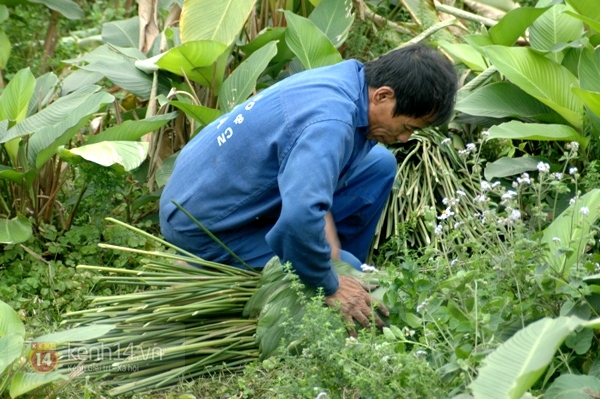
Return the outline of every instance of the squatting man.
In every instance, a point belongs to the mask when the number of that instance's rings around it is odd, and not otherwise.
[[[378,304],[358,279],[335,274],[330,259],[340,259],[359,269],[366,260],[376,227],[395,179],[397,164],[394,156],[384,145],[407,141],[415,130],[444,123],[452,116],[457,88],[457,74],[451,62],[435,50],[425,45],[412,45],[397,49],[364,64],[356,60],[346,60],[339,63],[294,74],[263,90],[204,128],[180,151],[171,177],[163,191],[160,203],[160,227],[166,240],[209,261],[240,266],[239,262],[201,229],[172,202],[179,204],[249,266],[261,268],[275,255],[283,262],[290,262],[292,269],[307,286],[323,289],[326,303],[340,310],[347,321],[355,321],[368,328],[371,318],[380,329],[384,324],[379,315],[372,313],[372,304],[385,316],[390,315],[384,304]]]

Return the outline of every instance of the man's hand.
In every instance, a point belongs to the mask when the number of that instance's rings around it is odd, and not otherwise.
[[[366,328],[370,326],[370,319],[373,318],[378,328],[382,328],[386,325],[373,309],[376,309],[385,316],[389,316],[389,312],[387,308],[370,295],[367,291],[368,288],[359,280],[354,277],[339,275],[339,287],[336,293],[324,298],[327,305],[339,310],[342,314],[345,321],[352,326],[354,320]],[[350,335],[356,337],[356,332],[353,328],[349,328]]]

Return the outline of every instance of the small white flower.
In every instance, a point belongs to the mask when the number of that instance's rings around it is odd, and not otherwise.
[[[576,197],[571,198],[569,202],[570,205],[572,205],[578,200],[578,196],[574,196]]]
[[[459,222],[455,222],[453,226],[455,230],[459,228],[460,226],[464,224],[464,222],[460,221]]]
[[[509,219],[514,221],[522,219],[521,218],[521,213],[519,210],[513,209],[511,212],[510,216],[509,214]]]
[[[492,189],[492,186],[486,181],[481,181],[481,183],[480,183],[482,191],[484,192],[488,191]]]
[[[491,187],[492,189],[496,187],[501,184],[499,181],[495,181],[497,182],[492,183]]]
[[[418,358],[423,357],[427,355],[427,352],[424,350],[418,350],[413,354]]]
[[[546,173],[550,171],[550,166],[548,163],[540,162],[537,164],[537,168],[540,173]]]
[[[466,145],[466,149],[470,152],[472,152],[476,150],[476,145],[473,143],[469,143]]]
[[[524,173],[520,176],[522,177],[517,178],[518,185],[519,184],[531,184],[531,180],[528,173]],[[538,171],[539,169],[539,163],[538,165]]]
[[[485,130],[481,132],[481,135],[485,137],[489,136],[489,131]]]
[[[449,207],[456,206],[460,201],[460,199],[458,198],[443,198],[442,202],[443,204],[448,206]]]
[[[562,180],[563,176],[563,173],[557,172],[553,174],[554,178],[557,180]]]
[[[447,210],[442,211],[441,215],[437,217],[439,218],[437,219],[444,220],[445,220],[454,215],[456,214],[450,209],[452,208],[449,207],[445,209]]]
[[[437,236],[441,235],[443,230],[443,226],[440,224],[439,224],[435,227],[434,231],[434,234]]]
[[[365,272],[375,272],[378,270],[373,266],[365,264],[362,264],[361,267],[362,271]]]
[[[446,138],[442,140],[441,143],[443,145],[451,142],[451,139],[450,138]]]
[[[581,207],[579,211],[583,216],[585,216],[589,215],[589,211],[590,212],[588,207]]]
[[[465,192],[461,190],[457,190],[456,193],[457,195],[462,196],[466,196],[466,193]]]
[[[410,329],[409,328],[405,326],[403,329],[403,333],[407,336],[411,336],[410,337],[414,336],[415,332],[414,330]]]
[[[569,170],[569,174],[571,175],[575,175],[577,173],[578,169],[575,167],[571,167]]]
[[[474,198],[474,201],[482,203],[485,202],[489,201],[489,199],[486,195],[482,194],[478,195]]]
[[[562,240],[558,237],[554,237],[553,236],[552,241],[556,243],[560,243],[561,241]]]
[[[508,191],[502,195],[502,199],[511,199],[518,194],[517,193],[517,192],[510,190]]]
[[[565,146],[565,148],[570,150],[577,151],[579,148],[579,143],[575,141],[568,143]]]
[[[419,304],[416,308],[416,312],[418,313],[422,313],[425,309],[427,305],[427,301],[423,301],[423,302]]]

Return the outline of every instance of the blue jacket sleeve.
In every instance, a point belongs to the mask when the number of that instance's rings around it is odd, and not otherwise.
[[[353,129],[344,122],[327,120],[309,125],[300,135],[287,154],[280,168],[278,181],[282,203],[280,217],[266,237],[267,242],[283,262],[290,262],[294,271],[306,285],[316,288],[322,287],[326,296],[336,292],[339,284],[337,275],[333,269],[331,262],[331,249],[325,237],[325,214],[331,207],[334,193],[340,174],[352,151]]]

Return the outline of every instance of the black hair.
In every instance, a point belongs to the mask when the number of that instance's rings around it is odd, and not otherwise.
[[[393,89],[396,100],[393,116],[404,115],[416,118],[431,117],[432,125],[440,125],[449,120],[453,113],[458,81],[457,73],[452,63],[440,53],[433,48],[422,44],[414,44],[394,50],[382,56],[375,60],[366,62],[364,66],[367,85],[373,88],[388,86]]]

